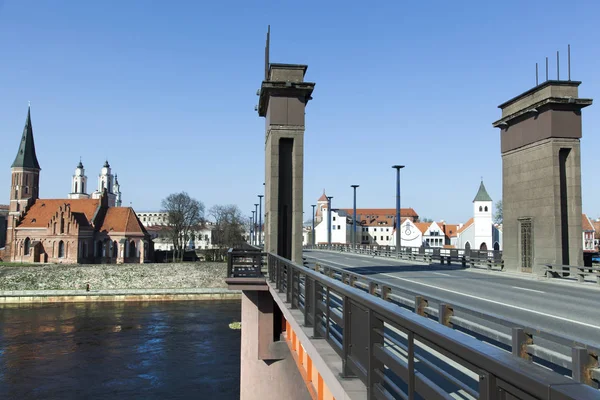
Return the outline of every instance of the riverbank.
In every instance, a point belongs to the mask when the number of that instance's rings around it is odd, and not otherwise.
[[[211,301],[238,300],[242,297],[240,291],[234,291],[223,288],[210,288],[206,289],[147,289],[97,290],[88,292],[83,290],[35,290],[13,291],[0,291],[0,305],[5,304],[57,303],[100,302],[134,302],[157,301]]]
[[[27,266],[0,265],[0,292],[11,291],[50,291],[54,290],[85,291],[88,282],[92,291],[141,289],[142,290],[206,289],[217,288],[226,289],[226,263],[204,262],[191,263],[124,264],[117,265],[109,264],[93,265],[89,264],[73,265],[63,265],[51,264]]]

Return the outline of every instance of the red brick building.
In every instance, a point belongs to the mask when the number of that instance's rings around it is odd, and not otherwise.
[[[36,156],[30,112],[28,109],[28,115],[17,155],[11,167],[12,174],[5,254],[4,258],[11,261],[65,263],[141,263],[152,260],[153,254],[152,240],[131,207],[109,207],[108,194],[106,190],[99,199],[39,199],[39,177],[41,169]]]

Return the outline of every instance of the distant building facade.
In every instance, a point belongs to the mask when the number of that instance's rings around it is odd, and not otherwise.
[[[155,250],[168,251],[173,250],[173,240],[170,234],[168,218],[168,212],[160,211],[145,211],[143,212],[138,212],[137,216],[141,222],[146,228],[150,234],[154,243]],[[210,250],[219,247],[213,244],[214,235],[213,233],[215,226],[213,222],[208,221],[198,226],[193,228],[190,232],[188,243],[186,245],[186,250]]]
[[[153,259],[153,246],[149,235],[130,207],[111,207],[112,198],[116,201],[116,196],[111,197],[107,188],[92,198],[77,195],[85,194],[85,186],[74,188],[68,199],[39,199],[39,180],[41,168],[37,159],[33,136],[30,109],[29,111],[17,155],[11,167],[11,182],[9,211],[7,221],[7,236],[4,257],[11,261],[50,263],[115,263],[144,262]],[[78,185],[85,181],[78,177]]]
[[[458,233],[455,247],[476,250],[502,250],[502,233],[498,227],[493,222],[493,202],[486,189],[482,181],[476,196],[473,201],[473,210],[474,216],[458,229]]]

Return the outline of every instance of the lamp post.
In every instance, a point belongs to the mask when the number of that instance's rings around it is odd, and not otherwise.
[[[255,216],[254,223],[255,237],[254,239],[255,245],[258,245],[258,240],[259,240],[256,234],[256,229],[258,218],[258,203],[256,203],[254,204],[255,208]]]
[[[265,196],[263,195],[258,195],[259,199],[259,219],[258,226],[259,230],[258,241],[259,248],[262,244],[262,198]]]
[[[315,236],[316,232],[315,231],[315,209],[316,205],[311,205],[312,209],[312,239],[311,243],[314,248],[315,245],[315,241],[316,243]]]
[[[254,227],[255,229],[254,219],[255,221],[255,211],[252,211],[252,215],[250,223],[250,245],[253,245],[255,236]]]
[[[360,186],[358,185],[351,185],[354,191],[353,212],[353,223],[352,244],[353,248],[356,252],[356,216],[357,218],[356,212],[357,214],[356,207],[356,189]]]
[[[332,227],[331,214],[331,200],[334,196],[327,196],[328,202],[328,249],[331,250],[332,232],[331,225]]]
[[[395,165],[391,167],[395,169],[397,173],[396,184],[396,256],[398,259],[400,254],[401,240],[401,231],[400,226],[401,228],[400,204],[400,170],[406,166],[402,165]]]

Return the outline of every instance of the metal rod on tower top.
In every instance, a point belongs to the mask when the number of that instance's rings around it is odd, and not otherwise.
[[[570,43],[568,46],[568,80],[571,81],[571,58],[570,47]]]
[[[560,80],[560,73],[558,72],[560,72],[559,55],[559,51],[557,51],[557,80]]]
[[[256,232],[257,225],[258,221],[258,213],[259,215],[258,208],[259,203],[256,203],[254,204],[255,208],[255,214],[254,225],[254,229],[255,233],[254,238],[255,245],[258,245],[258,238]]]
[[[546,81],[548,81],[548,57],[546,57]]]
[[[536,87],[538,84],[538,64],[536,61]]]

